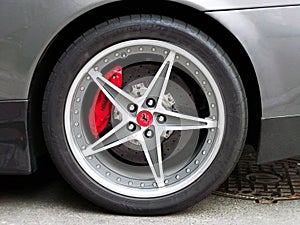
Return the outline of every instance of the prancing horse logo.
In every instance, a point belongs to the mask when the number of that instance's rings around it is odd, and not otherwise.
[[[139,112],[136,119],[137,119],[137,121],[140,126],[144,126],[145,127],[150,126],[153,120],[153,115],[151,114],[152,113],[146,110],[142,110],[144,111]]]
[[[148,123],[149,119],[149,117],[146,113],[142,113],[141,121],[142,120],[146,122],[144,123]]]

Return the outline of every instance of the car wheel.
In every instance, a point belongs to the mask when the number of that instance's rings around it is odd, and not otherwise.
[[[58,61],[48,81],[43,104],[43,123],[46,142],[51,156],[58,169],[73,188],[95,204],[114,212],[139,215],[155,215],[175,212],[193,205],[212,193],[228,176],[236,164],[243,148],[247,129],[247,104],[243,86],[237,72],[229,58],[213,40],[192,26],[171,18],[149,15],[137,16],[133,15],[108,21],[90,30],[77,39],[65,52]]]

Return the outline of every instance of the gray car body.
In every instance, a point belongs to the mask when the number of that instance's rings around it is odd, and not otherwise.
[[[180,4],[185,5],[207,15],[222,25],[238,40],[250,59],[258,82],[261,102],[256,102],[261,110],[261,124],[259,128],[259,162],[266,162],[299,155],[297,148],[300,144],[299,130],[300,120],[300,25],[300,1],[294,0],[213,0],[172,0]],[[46,1],[33,0],[25,1],[12,0],[0,2],[0,104],[7,106],[17,105],[19,112],[5,117],[6,109],[0,107],[0,122],[7,125],[0,126],[0,136],[5,133],[11,121],[24,123],[23,129],[25,137],[12,137],[11,143],[7,144],[5,140],[0,139],[0,156],[12,151],[11,155],[22,155],[22,160],[28,162],[22,164],[21,160],[17,160],[13,157],[9,160],[16,160],[14,168],[10,169],[8,173],[14,173],[18,169],[19,173],[29,173],[34,170],[34,156],[33,147],[28,140],[30,135],[28,131],[28,121],[30,110],[28,106],[33,80],[38,66],[50,45],[61,32],[73,21],[92,10],[96,9],[100,12],[102,7],[108,4],[115,4],[116,8],[120,1],[108,0],[72,0],[62,1],[58,0]],[[13,147],[17,139],[23,143],[24,147]],[[5,162],[0,160],[0,170],[6,166],[9,159]],[[155,0],[152,4],[160,4]],[[21,107],[19,103],[24,103]]]

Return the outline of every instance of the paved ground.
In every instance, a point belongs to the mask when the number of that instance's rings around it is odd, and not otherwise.
[[[278,224],[287,225],[300,224],[300,200],[286,201],[282,201],[275,204],[260,204],[247,200],[241,200],[221,197],[213,195],[189,209],[183,212],[172,215],[161,217],[135,217],[112,215],[100,210],[96,207],[85,200],[72,190],[53,169],[50,164],[48,169],[42,169],[40,173],[33,176],[20,177],[6,176],[0,176],[0,225],[32,225],[36,224],[47,225],[58,225],[62,224],[67,225],[85,225],[94,224],[131,225],[163,224],[167,225],[204,224],[216,224],[263,225],[267,224],[274,225]]]

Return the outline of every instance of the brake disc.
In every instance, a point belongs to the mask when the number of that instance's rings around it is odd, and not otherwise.
[[[152,79],[158,68],[158,66],[146,64],[147,65],[141,65],[135,66],[128,68],[124,68],[123,73],[123,89],[133,97],[138,97],[143,95],[147,89]],[[144,153],[140,144],[137,140],[132,140],[119,146],[115,147],[110,150],[111,154],[119,159],[128,163],[143,165],[147,165],[147,161],[144,155]],[[178,144],[180,140],[181,136],[181,131],[165,131],[162,135],[162,148],[163,160],[171,155]],[[164,96],[162,103],[165,108],[171,111],[177,111],[177,106],[187,101],[186,96],[191,94],[186,87],[186,95],[182,95],[182,97],[175,100],[170,92],[167,92]],[[115,107],[112,111],[112,125],[113,127],[122,120],[122,116]],[[182,92],[182,87],[180,91],[178,88],[179,86],[183,86],[183,83],[178,86],[174,85],[169,88],[174,92]],[[176,74],[172,73],[173,78],[176,77]],[[150,76],[140,76],[146,74]]]

